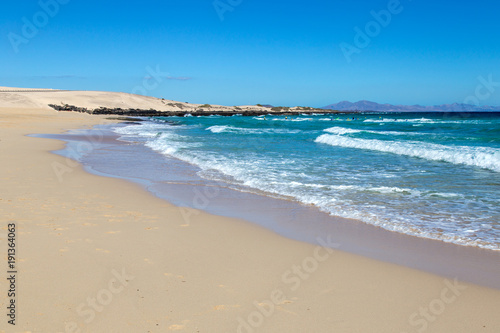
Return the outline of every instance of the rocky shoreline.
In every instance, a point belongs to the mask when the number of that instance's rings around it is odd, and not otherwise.
[[[234,109],[224,110],[214,110],[200,109],[193,111],[162,111],[151,109],[147,110],[143,109],[133,109],[111,108],[102,107],[93,110],[68,104],[62,105],[49,104],[49,106],[58,111],[62,111],[77,112],[102,115],[112,115],[138,117],[167,116],[184,116],[188,115],[197,116],[207,116],[212,115],[231,116],[236,115],[249,116],[272,115],[282,115],[317,114],[328,114],[355,113],[342,111],[317,109],[297,110],[284,110],[276,111],[271,109],[263,110],[238,110]]]

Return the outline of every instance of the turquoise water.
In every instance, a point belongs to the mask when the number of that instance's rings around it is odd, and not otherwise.
[[[139,125],[128,125],[114,129],[124,141],[138,142],[158,152],[181,160],[199,167],[198,175],[206,179],[235,184],[244,190],[314,206],[332,215],[353,218],[393,231],[460,244],[500,250],[500,113],[447,113],[403,113],[399,114],[326,115],[298,116],[223,117],[219,116],[154,118]]]

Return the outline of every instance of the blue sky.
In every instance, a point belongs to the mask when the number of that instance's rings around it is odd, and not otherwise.
[[[117,2],[66,0],[44,0],[39,1],[5,2],[0,13],[0,86],[34,87],[135,92],[187,102],[233,105],[256,104],[323,106],[345,100],[356,101],[365,99],[381,103],[429,105],[468,101],[483,105],[500,105],[500,4],[496,1],[457,2],[433,0],[316,1],[217,0],[218,12],[212,0]],[[371,12],[382,13],[378,22]]]

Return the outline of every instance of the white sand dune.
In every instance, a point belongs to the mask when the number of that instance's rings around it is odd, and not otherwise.
[[[203,106],[199,104],[186,103],[152,97],[119,92],[85,91],[70,91],[46,89],[34,89],[18,88],[0,87],[0,107],[17,108],[38,108],[51,109],[48,104],[61,105],[68,104],[93,110],[101,107],[112,108],[153,110],[164,111],[194,111],[200,109],[213,111],[246,110],[266,110],[266,108],[257,106],[241,106],[237,108],[219,105]]]

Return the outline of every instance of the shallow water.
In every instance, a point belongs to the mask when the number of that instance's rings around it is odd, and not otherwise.
[[[135,144],[135,149],[148,149],[191,164],[193,168],[188,171],[208,181],[227,184],[229,188],[257,193],[310,205],[331,215],[357,219],[392,231],[459,244],[500,250],[500,113],[453,114],[433,113],[406,113],[401,114],[375,114],[328,116],[322,115],[307,116],[225,117],[220,116],[155,118],[139,124],[118,125],[114,130],[123,142]],[[168,173],[172,178],[172,171],[154,169],[144,173],[146,181],[160,180]],[[147,168],[148,161],[139,161],[130,155],[131,161],[137,167]],[[182,172],[183,168],[177,168],[174,173]]]

